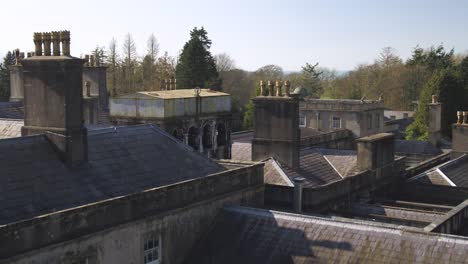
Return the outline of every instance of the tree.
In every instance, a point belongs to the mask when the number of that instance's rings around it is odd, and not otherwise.
[[[320,97],[323,92],[323,88],[320,80],[320,76],[321,76],[323,72],[317,69],[318,64],[317,62],[314,66],[308,63],[306,63],[302,68],[302,73],[300,79],[300,85],[306,93],[303,95],[316,98],[320,98]]]
[[[253,102],[254,101],[250,100],[246,107],[246,111],[244,115],[243,122],[243,128],[244,130],[248,130],[253,128],[253,121],[254,107]]]
[[[97,66],[99,66],[103,65],[106,59],[106,54],[105,49],[104,47],[100,47],[97,45],[95,49],[92,51],[92,55],[96,56],[95,57],[95,61]]]
[[[167,79],[172,78],[175,76],[175,60],[173,57],[169,56],[167,51],[166,51],[163,56],[159,57],[156,64],[156,73],[159,80],[163,80]],[[159,87],[160,91],[163,87]]]
[[[220,91],[221,83],[214,59],[209,50],[212,42],[207,36],[207,32],[203,27],[199,29],[195,27],[190,33],[191,39],[187,42],[186,42],[180,55],[178,63],[176,67],[176,75],[178,87],[183,88],[205,87]]]
[[[136,74],[137,58],[137,54],[136,45],[131,34],[129,33],[124,37],[123,50],[123,66],[122,64],[123,70],[124,84],[125,86],[123,90],[127,92],[135,90],[136,78]]]
[[[463,104],[464,91],[457,73],[453,67],[447,68],[436,71],[422,89],[417,110],[415,114],[415,122],[409,126],[406,131],[406,135],[407,139],[428,140],[429,109],[428,106],[431,103],[432,95],[438,96],[440,104],[442,102],[442,120],[441,129],[444,136],[451,137],[451,127],[450,125],[456,121],[456,112]]]
[[[453,65],[454,49],[451,49],[448,53],[443,46],[442,44],[437,47],[430,47],[427,51],[420,47],[418,45],[413,51],[412,57],[407,61],[407,64],[412,66],[417,65],[422,65],[426,67],[431,71],[435,71],[439,69],[443,69],[449,67]]]
[[[221,53],[214,56],[215,61],[217,70],[220,73],[229,71],[235,68],[236,68],[235,61],[226,53]]]
[[[112,93],[113,96],[117,95],[118,86],[117,88],[117,82],[119,75],[119,56],[117,52],[117,43],[116,41],[113,37],[109,45],[109,52],[107,58],[107,63],[109,67],[108,70],[109,89]]]
[[[147,42],[147,53],[144,58],[142,63],[143,81],[143,85],[145,90],[156,90],[158,81],[156,77],[156,68],[157,56],[159,52],[159,43],[153,33],[149,38]]]
[[[9,70],[6,66],[13,65],[16,63],[16,58],[14,54],[14,52],[8,51],[4,58],[2,63],[0,63],[0,97],[8,98],[10,95],[10,77]]]
[[[468,110],[468,55],[464,57],[460,64],[460,75],[461,83],[464,89],[464,100],[463,109]]]
[[[271,64],[272,65],[266,65],[256,70],[255,73],[257,81],[257,85],[259,80],[266,80],[264,81],[272,80],[270,81],[280,80],[283,78],[284,74],[283,70],[280,66]]]

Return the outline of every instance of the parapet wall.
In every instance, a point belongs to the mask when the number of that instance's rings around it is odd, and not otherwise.
[[[347,111],[358,112],[384,108],[384,104],[383,101],[377,101],[369,100],[363,101],[359,100],[339,99],[307,99],[300,103],[300,110],[310,110],[343,111]]]
[[[303,138],[301,138],[301,147],[327,148],[334,149],[356,149],[355,139],[352,132],[346,129],[341,129],[343,130],[339,130],[321,134],[311,136]]]
[[[257,164],[234,170],[230,170],[205,177],[156,188],[130,195],[111,199],[46,215],[0,227],[0,259],[2,259],[43,247],[67,241],[113,227],[175,210],[221,197],[227,197],[232,193],[250,190],[261,195],[256,197],[254,201],[246,201],[242,204],[253,206],[261,206],[263,202],[263,163]],[[197,219],[193,219],[193,225],[199,224]]]
[[[423,229],[427,232],[432,232],[450,234],[458,234],[462,229],[468,222],[468,200],[466,200],[454,208],[445,215],[445,216],[438,219]]]

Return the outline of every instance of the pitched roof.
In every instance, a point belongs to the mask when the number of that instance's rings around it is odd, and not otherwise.
[[[304,187],[307,188],[315,187],[326,184],[343,179],[339,174],[327,160],[317,150],[312,148],[302,149],[300,153],[300,168],[296,170],[290,168],[283,164],[279,163],[281,167],[284,172],[291,180],[297,177],[302,177],[306,179],[304,183]]]
[[[444,164],[439,167],[440,171],[448,177],[456,186],[463,187],[468,187],[468,155],[466,154],[465,154],[460,157],[450,162]]]
[[[434,156],[436,155],[443,154],[441,150],[433,146],[430,142],[426,141],[410,140],[395,140],[395,152],[398,153],[415,154],[426,155],[430,155]]]
[[[32,136],[0,140],[0,225],[25,219],[59,210],[70,208],[140,191],[181,181],[201,177],[225,170],[222,166],[208,159],[179,142],[157,127],[143,125],[138,126],[101,129],[88,132],[89,162],[72,170],[66,167],[59,159],[53,147],[44,135]]]
[[[468,263],[466,256],[468,249],[468,239],[462,237],[400,229],[379,224],[366,223],[350,220],[334,220],[326,218],[291,214],[252,208],[231,207],[223,210],[217,218],[210,232],[192,250],[187,259],[187,263],[336,263],[340,262],[357,263]]]
[[[250,161],[252,160],[251,149],[251,143],[235,142],[234,142],[231,147],[231,159],[235,160],[246,161]]]
[[[326,160],[337,170],[339,174],[343,177],[349,176],[355,174],[357,171],[357,151],[353,150],[324,149],[322,148],[316,150],[323,155]]]
[[[408,182],[415,182],[427,184],[442,185],[462,187],[468,187],[468,155],[465,154],[453,160],[451,160],[424,172],[409,179],[408,178]]]

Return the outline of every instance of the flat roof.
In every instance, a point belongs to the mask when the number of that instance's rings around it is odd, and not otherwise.
[[[132,94],[129,94],[116,97],[119,98],[134,98],[138,97],[144,99],[145,97],[149,99],[153,98],[168,99],[192,98],[196,97],[196,89],[179,89],[175,90],[171,90],[151,91],[143,91]],[[200,89],[199,97],[209,97],[226,96],[230,96],[230,94],[209,89]]]

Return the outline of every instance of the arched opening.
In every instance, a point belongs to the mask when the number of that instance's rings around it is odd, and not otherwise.
[[[216,135],[217,141],[217,146],[225,146],[227,144],[226,131],[225,125],[221,123],[217,127],[217,137]]]
[[[192,147],[193,149],[198,150],[199,148],[199,133],[198,128],[194,127],[190,127],[188,131],[188,145]]]
[[[180,129],[174,129],[172,135],[177,139],[180,141],[183,141],[183,134]]]
[[[203,148],[204,150],[208,150],[212,148],[213,146],[212,138],[211,127],[210,125],[205,125],[203,129],[203,135],[202,140]]]

